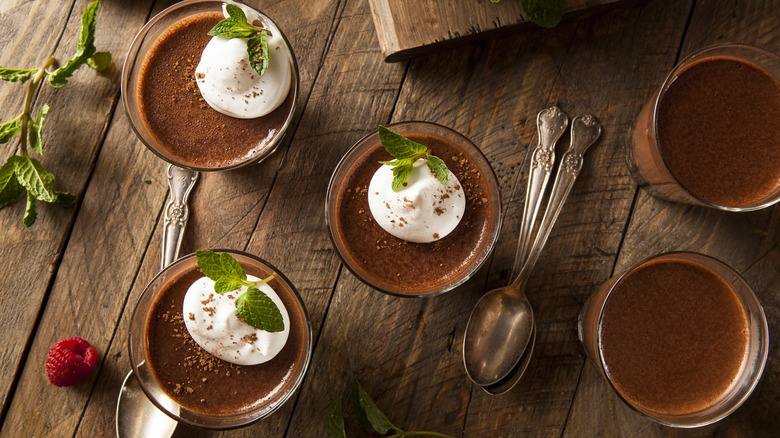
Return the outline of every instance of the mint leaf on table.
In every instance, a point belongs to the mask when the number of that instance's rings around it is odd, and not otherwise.
[[[6,143],[21,130],[20,116],[15,119],[0,125],[0,144]]]
[[[345,424],[342,409],[342,400],[339,395],[328,407],[326,423],[326,430],[329,438],[346,438]]]
[[[284,330],[284,322],[280,310],[270,297],[258,289],[259,286],[268,282],[273,279],[274,275],[258,281],[248,281],[246,273],[237,260],[227,253],[218,254],[212,251],[196,251],[197,263],[204,275],[215,282],[214,288],[216,293],[220,294],[241,289],[243,285],[249,288],[239,296],[236,302],[238,316],[253,327],[269,332],[278,332]]]
[[[428,167],[432,170],[439,181],[443,185],[447,183],[449,171],[443,161],[437,157],[427,153],[427,147],[411,140],[381,125],[378,128],[379,138],[386,151],[397,159],[390,161],[380,161],[381,164],[387,165],[392,167],[394,178],[392,182],[392,191],[398,191],[406,181],[413,168],[413,164],[420,158],[426,158]]]
[[[279,309],[270,297],[255,287],[251,287],[236,300],[238,315],[245,321],[254,327],[269,332],[280,332],[284,330],[284,323],[282,315]]]
[[[551,28],[557,26],[561,20],[564,14],[566,0],[521,0],[521,5],[524,11],[533,22],[543,27]]]
[[[100,6],[99,2],[96,0],[89,4],[82,15],[82,25],[76,53],[66,64],[49,74],[49,80],[52,86],[56,88],[64,86],[75,71],[84,64],[95,54],[96,50],[94,45],[96,26],[96,19]]]
[[[43,167],[39,161],[33,158],[24,156],[14,156],[13,158],[16,165],[16,173],[18,181],[32,196],[42,201],[51,203],[55,201],[57,196],[54,187],[54,175],[50,173]]]
[[[359,381],[355,379],[352,385],[352,397],[353,407],[358,419],[365,430],[371,433],[382,435],[386,434],[390,429],[400,431],[389,420],[366,391]]]
[[[228,3],[226,7],[229,17],[218,22],[208,33],[208,35],[226,39],[241,38],[247,38],[247,54],[250,65],[255,72],[262,76],[268,68],[269,62],[268,35],[268,31],[249,23],[243,10],[239,7]]]
[[[98,71],[102,71],[109,67],[113,58],[109,52],[98,52],[93,55],[87,60],[87,65],[92,68]]]
[[[15,172],[15,168],[16,166],[14,162],[9,160],[0,169],[0,208],[4,207],[17,200],[24,190],[22,186],[18,182]]]
[[[39,69],[12,69],[8,68],[0,67],[0,80],[3,80],[13,82],[24,82],[32,77],[32,75],[36,73]]]
[[[29,190],[27,193],[27,201],[25,211],[23,218],[23,225],[28,228],[34,223],[37,217],[37,213],[36,209],[35,204],[36,199]]]
[[[97,68],[110,61],[110,54],[103,52],[97,53],[94,45],[96,25],[96,19],[100,6],[99,2],[95,0],[84,11],[81,18],[82,25],[76,55],[62,67],[53,71],[47,69],[57,62],[53,57],[47,58],[43,65],[36,69],[16,69],[0,67],[0,80],[15,82],[33,81],[27,86],[27,94],[23,111],[13,120],[0,124],[0,144],[8,142],[19,133],[20,151],[18,155],[12,155],[0,169],[0,208],[4,208],[19,198],[27,190],[25,214],[22,221],[25,227],[31,226],[37,217],[35,202],[42,201],[62,206],[69,206],[77,200],[72,194],[54,189],[54,175],[47,171],[40,162],[28,155],[28,144],[34,152],[43,155],[43,125],[50,108],[46,103],[42,105],[37,117],[33,118],[31,114],[32,93],[36,91],[43,78],[48,76],[51,85],[58,88],[66,84],[69,77],[84,63],[94,63]]]
[[[30,123],[29,130],[29,143],[31,148],[40,155],[43,155],[42,142],[41,138],[44,119],[48,113],[49,109],[49,105],[45,104],[42,107],[38,116],[35,120]]]

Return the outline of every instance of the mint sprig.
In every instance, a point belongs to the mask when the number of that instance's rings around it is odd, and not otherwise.
[[[196,251],[197,262],[203,274],[215,282],[215,292],[221,294],[240,289],[243,285],[248,288],[236,301],[237,315],[246,322],[255,328],[269,332],[279,332],[284,330],[284,322],[280,310],[270,297],[257,288],[275,278],[273,275],[258,281],[249,281],[245,271],[234,257],[227,253],[218,254],[212,251]]]
[[[434,173],[439,182],[444,185],[447,184],[449,172],[444,161],[437,157],[427,153],[427,147],[411,140],[385,127],[380,125],[378,129],[379,138],[386,151],[396,159],[391,161],[380,161],[381,164],[391,166],[394,177],[391,187],[393,191],[398,191],[406,181],[413,168],[414,163],[421,158],[425,158],[428,166]]]
[[[257,74],[262,76],[268,68],[269,60],[268,37],[268,31],[262,28],[249,23],[245,14],[241,8],[232,4],[226,4],[226,10],[229,17],[220,21],[208,33],[208,35],[226,39],[241,38],[247,38],[247,54],[250,65]]]
[[[561,20],[564,14],[566,0],[521,0],[521,7],[531,21],[543,27],[551,28],[556,26]],[[491,0],[492,3],[499,3],[501,0]]]
[[[96,0],[89,4],[82,15],[82,25],[76,54],[64,66],[52,71],[48,70],[57,60],[51,56],[38,69],[20,69],[0,67],[0,80],[24,83],[28,81],[26,98],[22,113],[10,121],[0,124],[0,144],[8,142],[18,135],[20,146],[20,154],[11,156],[0,168],[0,209],[18,200],[26,190],[26,206],[22,223],[29,228],[35,221],[37,217],[35,202],[40,201],[63,206],[71,205],[76,201],[76,197],[69,193],[55,190],[54,185],[55,177],[36,159],[29,156],[27,145],[38,155],[44,155],[43,138],[44,121],[49,111],[47,103],[42,105],[36,118],[32,117],[32,97],[42,80],[46,77],[54,88],[62,87],[77,69],[85,63],[96,68],[104,68],[111,64],[111,55],[106,52],[97,52],[94,45],[97,15],[101,4]]]
[[[394,433],[388,438],[400,438],[410,436],[427,436],[443,438],[454,438],[438,432],[424,431],[405,431],[393,425],[387,417],[376,404],[359,381],[355,379],[352,384],[351,389],[352,407],[360,423],[369,434],[384,435],[392,431]],[[341,406],[341,397],[337,397],[329,406],[326,419],[326,430],[329,438],[346,438],[343,412]]]

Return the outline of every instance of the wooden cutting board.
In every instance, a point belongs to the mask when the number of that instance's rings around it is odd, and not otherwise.
[[[520,0],[502,0],[496,4],[488,0],[368,0],[371,10],[381,49],[387,62],[395,62],[430,50],[464,43],[479,37],[491,37],[503,31],[513,31],[520,28],[537,25],[528,19],[521,7]],[[631,2],[631,0],[567,0],[565,19],[573,15],[595,12],[614,5]]]

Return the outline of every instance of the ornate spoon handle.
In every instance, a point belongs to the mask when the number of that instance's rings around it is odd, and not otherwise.
[[[161,263],[163,269],[177,259],[182,239],[189,215],[187,200],[190,193],[198,178],[198,172],[168,164],[167,175],[170,191],[170,198],[167,203],[165,209],[163,227],[163,243]]]
[[[583,154],[599,137],[601,133],[601,126],[593,115],[575,117],[572,122],[570,147],[564,154],[561,161],[547,206],[546,210],[530,252],[522,270],[524,274],[528,273],[534,266],[557,218],[566,200],[583,165]],[[521,275],[521,277],[528,278],[528,275]]]
[[[512,278],[516,278],[519,273],[520,267],[524,264],[531,238],[531,234],[546,186],[549,180],[555,160],[555,144],[566,130],[568,123],[568,117],[557,107],[550,107],[539,112],[537,117],[538,143],[532,154],[527,185],[522,221]]]

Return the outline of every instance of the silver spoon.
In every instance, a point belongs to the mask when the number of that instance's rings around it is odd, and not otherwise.
[[[166,438],[171,437],[178,423],[161,411],[150,401],[140,387],[138,381],[130,370],[124,381],[117,401],[116,416],[116,432],[118,438],[129,438],[152,437]],[[188,197],[198,178],[198,172],[172,165],[168,165],[167,174],[171,196],[166,205],[163,226],[163,244],[161,260],[162,270],[178,258],[182,239],[189,215],[187,204]]]
[[[468,363],[486,363],[481,369],[487,369],[500,379],[480,386],[498,385],[493,389],[511,389],[522,375],[530,359],[531,353],[525,354],[529,345],[532,350],[535,331],[533,310],[524,293],[527,281],[555,222],[583,164],[583,153],[600,137],[601,127],[593,116],[576,117],[572,123],[571,143],[568,151],[563,156],[546,210],[530,252],[516,280],[509,285],[489,292],[482,297],[472,313],[464,335],[464,362],[467,366],[467,374],[474,380],[473,370],[469,370]],[[508,382],[502,382],[501,378],[507,378]],[[482,355],[474,358],[468,355]],[[511,378],[507,377],[512,372]]]
[[[537,116],[538,142],[531,156],[521,228],[512,276],[516,278],[525,260],[531,237],[531,232],[537,216],[544,192],[553,168],[555,156],[555,145],[568,125],[568,118],[558,107],[552,107],[540,111]],[[480,350],[493,350],[499,346],[491,342],[485,342],[482,336],[473,335],[473,331],[487,329],[492,320],[472,323],[475,314],[479,314],[475,308],[467,326],[464,341],[464,362],[467,374],[478,385],[487,385],[497,383],[507,373],[495,367],[498,363],[487,361],[488,353]],[[525,340],[521,348],[525,348],[533,328],[533,318],[526,318],[532,311],[527,301],[517,303],[525,304],[529,309],[516,313],[520,318],[501,321],[505,323],[511,323],[512,327],[504,330],[509,333],[514,333],[520,343]],[[476,306],[488,304],[483,296]]]

